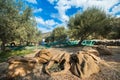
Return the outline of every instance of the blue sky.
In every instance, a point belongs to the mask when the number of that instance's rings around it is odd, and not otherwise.
[[[69,21],[70,16],[75,16],[73,15],[77,13],[78,12],[82,12],[88,8],[88,7],[92,7],[95,6],[99,8],[101,8],[106,11],[107,14],[111,14],[113,16],[120,17],[120,0],[24,0],[31,8],[32,6],[33,12],[33,14],[36,20],[38,29],[42,31],[43,33],[51,31],[55,28],[59,26],[65,26],[66,28],[67,21]]]

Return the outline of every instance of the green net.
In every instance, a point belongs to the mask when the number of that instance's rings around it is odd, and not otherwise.
[[[83,40],[81,44],[81,45],[88,46],[94,46],[95,42],[96,41],[90,40]]]

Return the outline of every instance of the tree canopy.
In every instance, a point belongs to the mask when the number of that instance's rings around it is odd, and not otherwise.
[[[95,8],[89,8],[82,13],[78,13],[71,17],[68,23],[68,27],[69,29],[72,33],[72,35],[74,38],[82,40],[87,38],[88,36],[93,35],[99,35],[104,36],[108,33],[110,32],[111,28],[109,24],[110,16],[107,15],[103,10],[99,9],[98,9],[94,7]]]
[[[52,31],[51,35],[46,38],[46,40],[47,42],[52,41],[62,41],[66,40],[67,34],[65,27],[61,26],[62,27],[57,27]]]
[[[35,20],[32,14],[32,9],[26,5],[21,1],[11,0],[0,0],[0,20],[1,18],[0,23],[0,39],[2,42],[2,49],[4,49],[5,43],[16,40],[25,41],[35,41],[38,40],[34,38],[37,38],[39,31],[37,29]]]
[[[116,17],[112,18],[111,23],[112,29],[108,36],[109,39],[120,39],[120,18],[114,18]]]

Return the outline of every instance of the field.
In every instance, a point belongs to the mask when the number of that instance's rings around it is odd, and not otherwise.
[[[81,79],[73,75],[69,72],[63,75],[64,74],[58,75],[56,75],[51,77],[43,73],[40,75],[40,73],[36,74],[37,76],[38,74],[38,78],[32,79],[33,80],[120,80],[120,47],[109,47],[113,54],[113,55],[100,56],[100,58],[104,61],[99,64],[100,68],[101,69],[99,73],[91,75],[89,78]],[[53,48],[53,50],[55,49],[59,51],[59,50],[68,52],[68,53],[72,54],[76,53],[76,52],[81,50],[83,48],[79,47],[72,47],[68,48]],[[1,63],[0,66],[0,78],[1,76],[0,80],[3,79],[1,78],[5,76],[6,75],[2,72],[4,72],[4,68],[6,68],[7,64],[5,63]],[[27,57],[32,57],[36,54],[33,53],[31,54],[24,55]]]

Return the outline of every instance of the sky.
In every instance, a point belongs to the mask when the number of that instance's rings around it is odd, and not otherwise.
[[[94,7],[92,6],[103,9],[106,13],[116,17],[120,17],[120,0],[24,0],[24,2],[30,6],[33,10],[33,16],[34,16],[37,23],[37,25],[38,29],[42,31],[44,33],[52,31],[53,29],[59,26],[63,26],[66,27],[70,17],[75,15],[75,14],[79,12],[81,13],[89,7]]]

